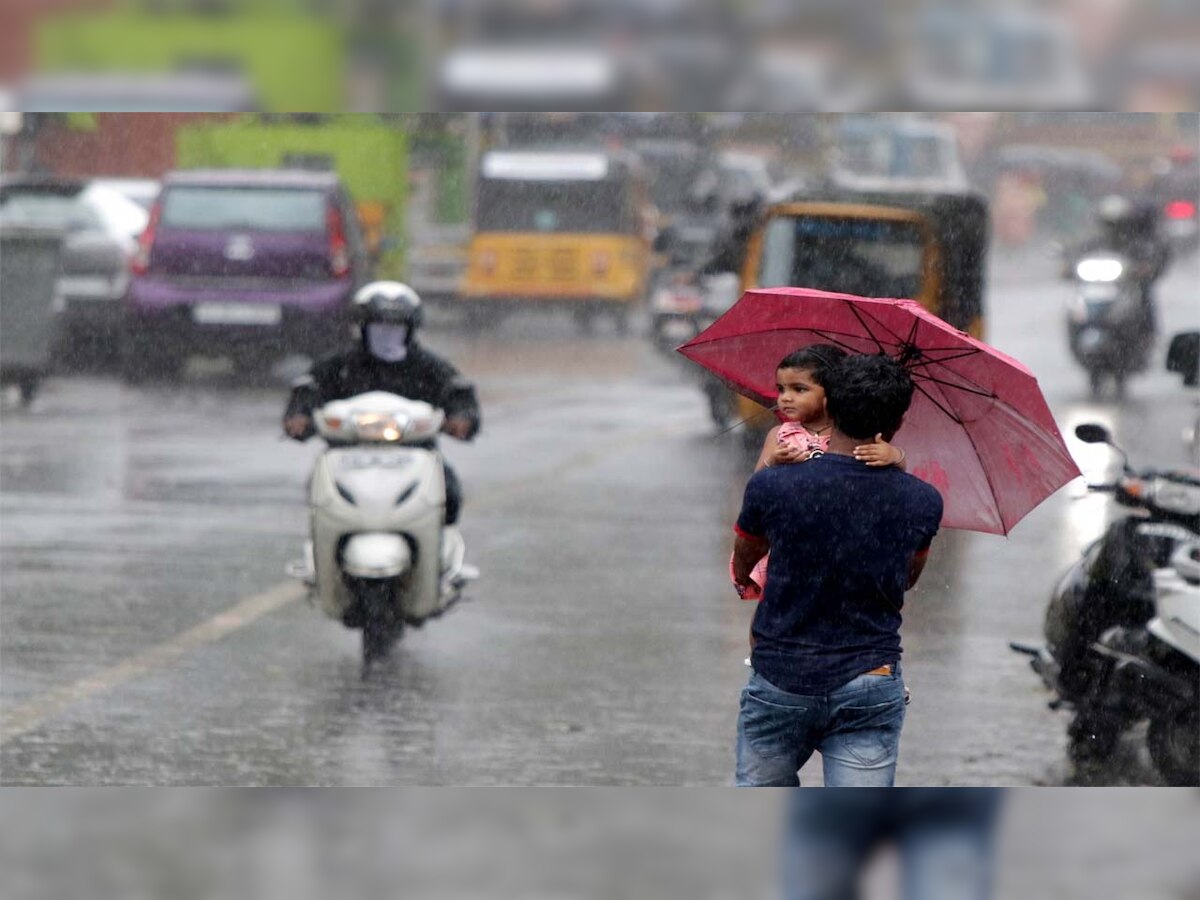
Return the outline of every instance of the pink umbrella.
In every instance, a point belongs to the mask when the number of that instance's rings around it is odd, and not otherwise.
[[[944,498],[943,526],[1003,534],[1054,491],[1081,474],[1070,455],[1033,374],[1018,361],[952,327],[911,300],[869,298],[798,288],[749,290],[727,313],[677,350],[727,383],[732,389],[768,407],[774,407],[776,365],[788,354],[811,344],[830,343],[859,354],[885,352],[900,360],[912,375],[916,388],[912,405],[894,442],[907,453],[907,471],[936,487]]]

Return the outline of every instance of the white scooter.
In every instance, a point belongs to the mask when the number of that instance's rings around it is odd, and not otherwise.
[[[408,625],[419,625],[442,614],[463,598],[463,587],[478,577],[478,571],[465,563],[465,545],[457,528],[445,526],[445,479],[441,456],[435,445],[445,414],[429,404],[384,392],[370,392],[330,403],[313,412],[316,430],[330,445],[316,462],[310,485],[311,537],[306,546],[307,560],[288,568],[291,575],[303,578],[310,587],[310,596],[326,614],[351,628],[361,628],[364,668],[387,653]]]

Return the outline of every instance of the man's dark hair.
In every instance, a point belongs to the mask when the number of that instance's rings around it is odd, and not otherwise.
[[[848,353],[842,348],[832,344],[814,344],[791,353],[780,362],[776,369],[791,368],[810,372],[814,382],[824,388],[827,374],[842,362]]]
[[[837,429],[849,437],[866,440],[881,432],[887,440],[898,430],[911,402],[914,388],[910,375],[900,363],[885,354],[848,356],[828,374],[824,385],[827,410]]]

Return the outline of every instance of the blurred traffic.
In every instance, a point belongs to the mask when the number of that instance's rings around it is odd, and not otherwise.
[[[674,351],[726,312],[747,289],[792,286],[911,299],[952,325],[1025,363],[1036,375],[1072,454],[1095,484],[1113,462],[1076,429],[1104,425],[1104,435],[1145,470],[1139,492],[1113,493],[1137,522],[1114,525],[1135,568],[1104,580],[1092,567],[1109,520],[1127,521],[1078,482],[1039,506],[1006,540],[943,529],[922,587],[905,607],[905,670],[915,697],[900,780],[903,784],[1194,784],[1194,722],[1178,706],[1149,702],[1123,675],[1095,698],[1067,684],[1063,629],[1093,673],[1124,652],[1124,670],[1185,689],[1195,656],[1170,643],[1193,582],[1161,524],[1195,535],[1200,115],[1020,114],[445,113],[420,115],[27,113],[6,121],[0,182],[0,374],[5,394],[4,778],[13,782],[723,783],[727,778],[747,609],[729,601],[722,560],[737,499],[774,417]],[[384,485],[388,521],[404,513],[401,463],[427,454],[438,433],[433,411],[343,394],[322,435],[332,445],[356,431],[343,467],[317,446],[280,445],[277,427],[293,380],[347,345],[371,350],[354,297],[377,281],[406,283],[422,322],[407,328],[390,361],[400,365],[415,345],[447,356],[477,392],[488,426],[477,442],[440,448],[463,477],[463,531],[482,576],[433,628],[378,642],[374,656],[391,658],[362,682],[358,653],[295,602],[315,580],[306,489],[313,509],[338,520],[325,544],[340,566],[351,531],[389,530],[346,484]],[[442,509],[451,476],[421,462],[422,497]],[[228,759],[189,747],[199,721],[231,741]],[[1074,618],[1071,598],[1090,597],[1114,616]],[[404,557],[446,538],[434,529],[391,554]],[[1050,694],[1008,644],[1030,647]],[[362,623],[326,595],[325,611],[361,631]],[[341,378],[357,391],[389,390],[373,379]],[[96,439],[64,440],[85,417]],[[409,569],[388,570],[398,593]]]
[[[452,111],[478,110],[755,109],[777,112],[990,109],[1170,111],[1196,109],[1200,79],[1195,63],[1200,19],[1187,3],[1065,0],[1036,4],[973,4],[967,9],[939,0],[881,9],[855,4],[654,0],[641,3],[582,0],[445,0],[417,3],[191,0],[184,2],[59,0],[48,4],[25,1],[14,5],[0,50],[0,80],[8,97],[2,108],[39,111],[83,110]]]

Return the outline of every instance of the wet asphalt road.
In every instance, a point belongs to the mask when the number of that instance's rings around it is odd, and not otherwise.
[[[6,900],[88,896],[89,900],[126,900],[131,897],[219,897],[251,895],[262,900],[307,900],[347,894],[401,894],[408,900],[551,900],[722,900],[778,897],[788,791],[660,790],[452,790],[408,787],[373,791],[219,790],[190,791],[8,790],[0,813],[0,864],[5,874]],[[1194,900],[1200,865],[1192,848],[1200,807],[1192,790],[1059,789],[1012,791],[1003,800],[994,858],[997,900],[1089,900],[1100,897],[1128,900]],[[898,900],[901,861],[893,850],[871,859],[864,874],[864,897]],[[819,799],[834,805],[850,796],[838,791]]]
[[[52,379],[30,411],[5,406],[0,437],[0,539],[3,555],[0,661],[4,722],[0,777],[4,784],[720,784],[730,782],[734,728],[751,606],[735,599],[725,576],[733,522],[749,465],[734,435],[714,436],[700,393],[681,364],[657,353],[640,336],[578,335],[568,320],[530,315],[478,337],[435,322],[426,339],[477,381],[485,410],[485,430],[475,444],[444,446],[468,489],[463,524],[471,558],[484,571],[471,603],[405,637],[389,663],[361,681],[357,635],[322,617],[282,575],[306,531],[302,486],[319,448],[276,437],[285,386],[270,380],[248,387],[213,367],[194,368],[184,385],[132,389],[102,375]],[[903,737],[899,783],[911,785],[1154,784],[1140,740],[1132,733],[1109,765],[1075,773],[1065,760],[1065,715],[1048,711],[1039,682],[1007,641],[1039,639],[1045,600],[1059,574],[1112,514],[1107,500],[1071,485],[1034,511],[1008,538],[943,531],[922,581],[906,602],[904,674],[914,694]],[[1048,259],[997,259],[994,265],[989,340],[1034,369],[1065,434],[1082,420],[1108,423],[1137,465],[1184,463],[1180,433],[1194,401],[1160,366],[1132,384],[1125,402],[1089,400],[1085,379],[1066,356],[1062,311],[1067,286],[1051,279]],[[1160,289],[1163,331],[1200,326],[1195,256],[1173,269]],[[1084,471],[1099,478],[1111,455],[1068,439]],[[806,784],[820,783],[819,759],[801,773]]]

